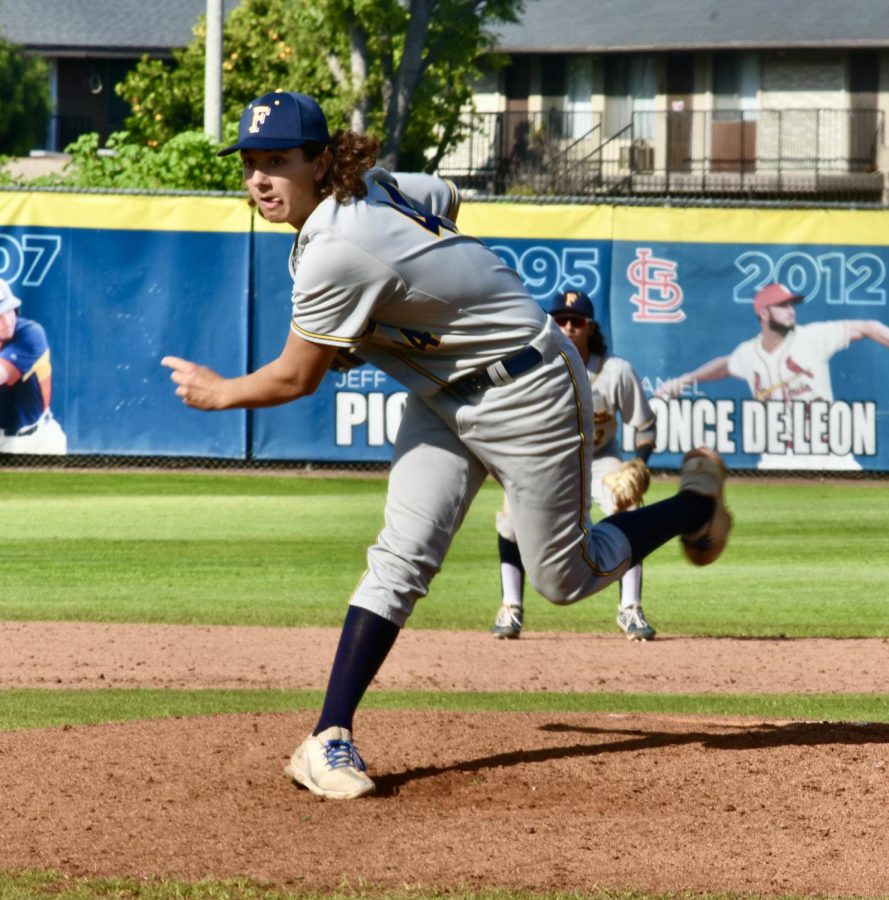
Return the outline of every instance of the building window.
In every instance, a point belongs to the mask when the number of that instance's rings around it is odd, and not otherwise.
[[[652,138],[655,132],[654,113],[657,93],[656,63],[652,55],[634,55],[610,56],[605,58],[605,136],[610,137],[626,129],[635,137]]]

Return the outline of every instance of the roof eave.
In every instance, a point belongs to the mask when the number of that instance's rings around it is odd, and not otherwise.
[[[863,40],[806,41],[778,41],[770,42],[766,40],[750,41],[650,43],[562,45],[556,47],[547,47],[529,44],[498,44],[493,48],[494,52],[510,54],[523,53],[549,54],[582,53],[598,54],[636,52],[674,52],[736,50],[780,50],[813,49],[825,50],[834,49],[889,49],[889,39],[869,39]]]
[[[50,45],[30,44],[21,46],[26,53],[55,58],[111,58],[118,59],[125,58],[140,59],[145,55],[155,58],[172,58],[171,48],[167,47],[141,47],[125,46],[121,47]]]

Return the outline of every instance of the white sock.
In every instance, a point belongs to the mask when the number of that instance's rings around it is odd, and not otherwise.
[[[622,577],[620,583],[620,608],[625,609],[641,605],[642,565],[638,564],[626,572]]]
[[[523,601],[524,574],[522,570],[511,563],[501,562],[502,603],[509,606],[521,608]]]

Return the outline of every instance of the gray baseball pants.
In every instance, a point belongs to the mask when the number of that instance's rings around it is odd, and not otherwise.
[[[590,525],[590,504],[592,395],[583,363],[575,350],[550,320],[532,345],[541,351],[543,362],[507,385],[491,387],[465,400],[444,389],[428,399],[409,396],[398,432],[389,479],[383,528],[367,556],[368,567],[350,601],[403,627],[418,598],[425,596],[470,505],[489,473],[502,485],[508,499],[517,541],[529,581],[537,591],[554,603],[573,603],[616,582],[629,566],[631,548],[623,532],[609,524]]]

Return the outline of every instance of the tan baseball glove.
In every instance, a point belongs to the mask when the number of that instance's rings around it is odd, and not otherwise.
[[[622,464],[620,468],[610,473],[603,478],[603,483],[608,487],[612,494],[616,513],[642,504],[643,496],[650,486],[650,474],[647,466],[641,459],[637,458]]]

